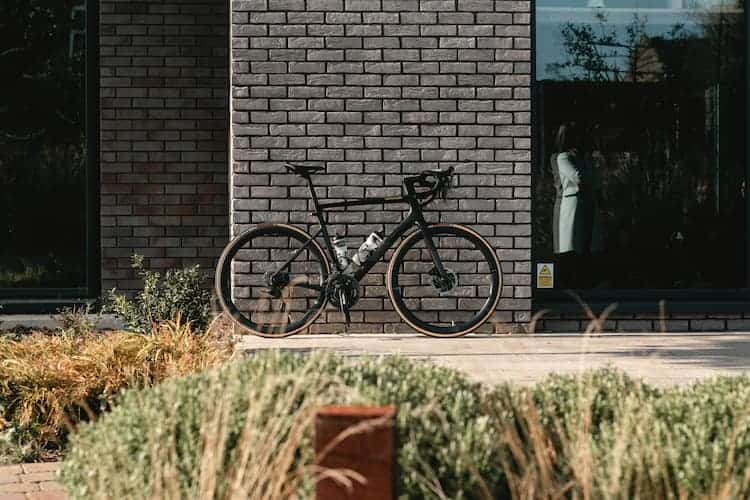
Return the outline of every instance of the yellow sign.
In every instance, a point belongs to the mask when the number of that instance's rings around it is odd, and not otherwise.
[[[537,264],[537,288],[554,288],[554,265],[551,263],[547,263],[541,264]]]

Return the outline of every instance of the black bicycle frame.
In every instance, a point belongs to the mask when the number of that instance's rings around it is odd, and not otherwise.
[[[393,245],[401,237],[415,224],[423,235],[425,243],[432,257],[433,261],[440,276],[444,276],[446,272],[432,239],[429,227],[423,216],[421,200],[434,197],[435,191],[417,192],[415,188],[419,182],[419,177],[404,178],[404,185],[407,193],[401,196],[366,198],[361,198],[336,202],[319,202],[310,177],[305,177],[308,183],[310,194],[316,210],[310,214],[315,215],[318,220],[320,227],[316,233],[284,263],[277,273],[289,266],[304,249],[308,247],[317,237],[322,235],[330,258],[339,272],[344,271],[336,256],[327,227],[325,212],[332,209],[381,204],[399,204],[408,203],[410,210],[406,217],[372,254],[363,262],[353,275],[358,281],[362,279]]]

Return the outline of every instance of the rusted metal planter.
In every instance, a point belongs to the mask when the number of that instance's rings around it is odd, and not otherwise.
[[[361,475],[366,482],[351,481],[349,487],[332,478],[322,478],[316,485],[316,500],[356,499],[361,500],[389,500],[395,498],[396,462],[396,437],[395,426],[396,406],[375,407],[353,406],[328,406],[320,409],[316,416],[315,439],[315,447],[318,464],[323,469],[335,469],[343,471],[352,471]]]

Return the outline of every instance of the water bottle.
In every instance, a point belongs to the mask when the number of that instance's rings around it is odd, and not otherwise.
[[[348,250],[346,241],[344,237],[340,235],[335,235],[332,241],[333,246],[336,257],[342,269],[347,269],[350,265],[350,260],[348,256]]]
[[[372,232],[369,236],[359,248],[352,260],[356,266],[361,266],[380,245],[384,240],[379,232]]]

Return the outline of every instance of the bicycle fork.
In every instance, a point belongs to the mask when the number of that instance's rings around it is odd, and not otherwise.
[[[420,213],[417,218],[416,222],[423,235],[425,245],[430,253],[434,264],[438,273],[441,278],[446,279],[448,274],[443,264],[433,240],[431,232],[428,225]]]

